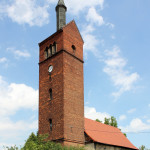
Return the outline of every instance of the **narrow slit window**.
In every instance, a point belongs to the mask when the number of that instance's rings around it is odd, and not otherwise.
[[[47,60],[48,56],[48,47],[46,47],[45,52],[45,57]]]
[[[75,54],[76,49],[75,45],[72,45],[72,49]]]
[[[54,42],[53,45],[53,49],[52,54],[55,54],[56,52],[56,42]]]
[[[52,45],[50,45],[50,56],[52,56]]]
[[[52,93],[52,89],[50,89],[49,92],[50,96],[50,100],[54,99],[53,98]]]
[[[52,119],[49,119],[50,129],[51,132],[52,130],[53,124],[52,123]]]
[[[48,57],[50,57],[50,46],[48,49]]]

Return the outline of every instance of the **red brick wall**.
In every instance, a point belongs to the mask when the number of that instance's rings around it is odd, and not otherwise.
[[[39,110],[39,133],[45,134],[46,133],[50,133],[50,139],[52,140],[65,137],[64,136],[63,134],[64,132],[63,126],[64,122],[64,113],[63,109],[64,105],[63,100],[63,57],[62,53],[59,53],[59,54],[48,60],[44,62],[39,65]],[[48,66],[53,65],[54,68],[51,74],[51,80],[49,80]],[[51,132],[50,130],[49,119],[52,119],[53,126],[53,130]],[[51,87],[53,94],[53,99],[51,100],[50,101],[49,90]]]
[[[84,140],[84,104],[83,85],[83,66],[82,62],[81,62],[75,58],[65,53],[64,56],[64,65],[63,63],[64,71],[64,129],[65,133],[64,135],[66,139],[71,139],[72,141],[83,142]]]
[[[64,49],[66,50],[72,54],[73,54],[73,52],[71,46],[74,45],[75,45],[76,49],[75,56],[82,60],[83,60],[83,41],[81,36],[76,25],[74,21],[71,21],[68,25],[64,27],[63,32],[63,33]]]
[[[43,134],[44,133],[49,133],[50,137],[49,138],[50,140],[54,140],[62,138],[64,139],[64,145],[72,145],[84,143],[84,96],[83,73],[83,42],[78,30],[74,21],[72,21],[61,30],[60,30],[39,44],[40,48],[39,69],[39,133]],[[57,44],[57,53],[51,57],[45,60],[44,55],[44,49],[55,41]],[[51,80],[49,80],[48,67],[53,64],[53,70],[51,76]],[[49,88],[52,88],[53,94],[53,100],[50,101],[49,92]],[[49,119],[52,119],[53,127],[52,131],[50,131]],[[75,45],[76,49],[74,53],[71,45]]]
[[[40,53],[38,54],[40,54],[39,58],[39,62],[41,62],[45,60],[45,58],[44,54],[45,48],[50,46],[51,43],[52,45],[55,41],[57,44],[57,51],[64,49],[63,48],[63,33],[60,29],[60,31],[55,33],[51,36],[49,37],[45,40],[39,44],[40,48]]]

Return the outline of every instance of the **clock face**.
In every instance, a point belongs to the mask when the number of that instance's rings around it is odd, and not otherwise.
[[[49,66],[48,72],[51,73],[53,69],[53,68],[52,64],[51,66]]]

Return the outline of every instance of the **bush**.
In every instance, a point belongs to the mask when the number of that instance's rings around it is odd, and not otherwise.
[[[65,147],[64,145],[64,148],[61,144],[57,144],[53,142],[49,141],[46,140],[48,136],[49,135],[39,135],[38,132],[36,136],[34,133],[31,133],[31,134],[27,140],[22,148],[21,147],[20,150],[84,150],[84,147]],[[7,147],[4,149],[11,150],[19,150],[19,149],[19,148],[15,146],[13,147]]]

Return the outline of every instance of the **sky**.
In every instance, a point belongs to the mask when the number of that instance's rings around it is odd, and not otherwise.
[[[150,17],[149,0],[92,0],[64,0],[67,7],[67,23],[74,19],[75,20],[84,40],[84,90],[85,112],[85,117],[95,120],[97,118],[103,121],[105,117],[113,116],[117,118],[119,128],[126,133],[129,140],[137,147],[144,145],[150,149],[150,71],[149,67],[150,53]],[[22,146],[31,132],[37,132],[38,128],[38,75],[39,49],[38,44],[56,31],[56,18],[55,7],[58,0],[0,0],[0,150],[5,145],[9,146],[13,145]]]

